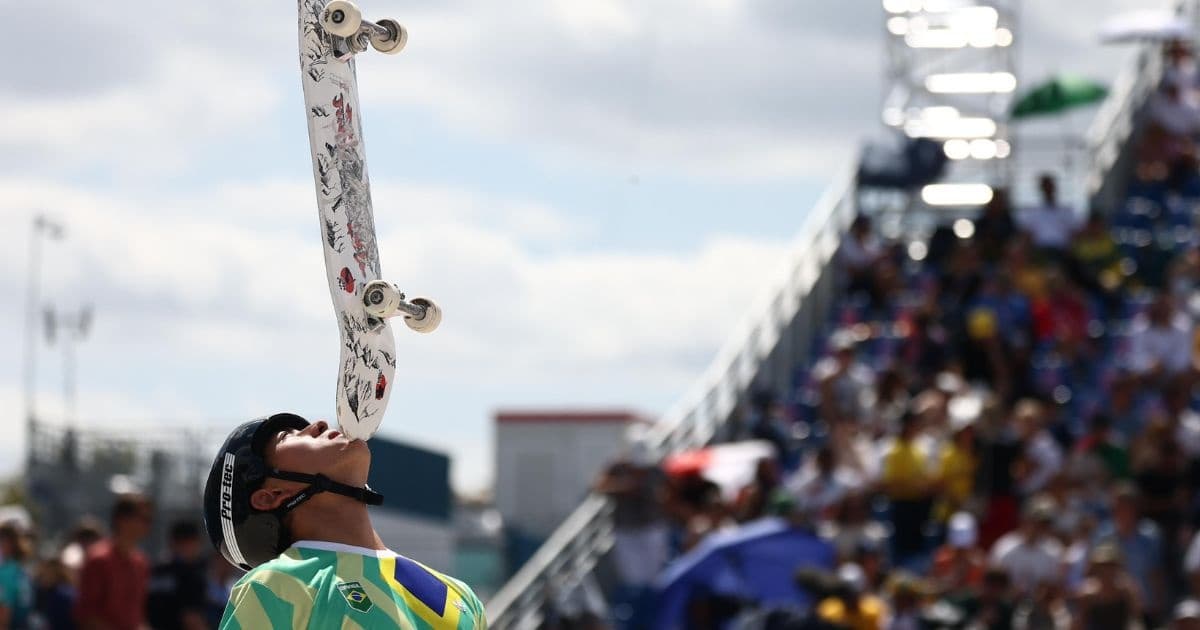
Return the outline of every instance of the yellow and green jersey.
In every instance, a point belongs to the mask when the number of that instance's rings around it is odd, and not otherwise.
[[[291,628],[350,629],[396,628],[406,630],[486,630],[484,607],[467,585],[395,553],[332,543],[304,541],[295,544],[279,557],[250,571],[235,585],[220,624],[220,630],[250,630]]]

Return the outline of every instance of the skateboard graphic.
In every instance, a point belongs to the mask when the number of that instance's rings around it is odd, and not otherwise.
[[[408,39],[405,29],[394,20],[366,21],[355,4],[347,0],[299,0],[299,38],[301,74],[327,280],[340,330],[340,369],[336,393],[337,417],[343,436],[366,441],[380,426],[394,382],[396,363],[395,342],[387,318],[402,316],[407,327],[418,332],[432,332],[441,321],[441,311],[432,301],[424,298],[407,299],[394,285],[382,280],[362,135],[354,56],[371,48],[391,55],[400,52]]]

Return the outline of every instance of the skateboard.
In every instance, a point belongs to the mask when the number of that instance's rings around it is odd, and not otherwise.
[[[340,369],[336,391],[336,415],[342,434],[352,439],[368,439],[379,429],[394,382],[397,359],[389,318],[401,316],[408,328],[418,332],[431,332],[441,323],[441,310],[429,298],[408,299],[395,285],[382,280],[362,132],[354,56],[371,48],[390,55],[400,52],[408,39],[405,29],[394,20],[365,21],[357,5],[347,0],[298,0],[300,65],[326,274],[340,333]]]

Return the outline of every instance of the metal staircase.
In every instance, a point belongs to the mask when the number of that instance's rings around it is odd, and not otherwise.
[[[660,455],[704,445],[728,422],[752,385],[772,386],[781,391],[790,387],[792,371],[823,322],[834,295],[834,281],[829,264],[855,213],[853,172],[851,168],[833,184],[805,219],[786,263],[771,284],[770,289],[751,311],[691,390],[662,417],[648,437]],[[500,630],[527,630],[537,627],[546,592],[568,588],[586,577],[612,545],[612,529],[608,500],[596,494],[588,496],[488,604],[489,627]]]

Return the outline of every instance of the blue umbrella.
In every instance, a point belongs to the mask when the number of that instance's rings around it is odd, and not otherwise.
[[[833,569],[835,555],[833,547],[810,532],[793,527],[784,519],[768,518],[743,525],[735,530],[714,533],[689,552],[668,565],[656,582],[657,600],[657,616],[653,627],[658,630],[681,630],[685,628],[688,601],[695,592],[716,593],[740,597],[757,602],[763,606],[803,606],[809,604],[809,596],[795,585],[795,574],[800,567]]]

